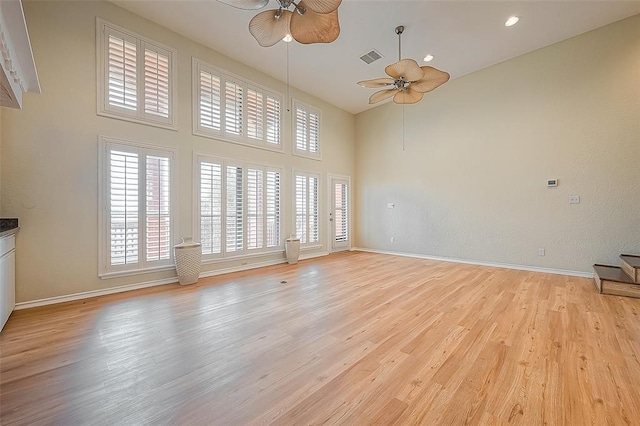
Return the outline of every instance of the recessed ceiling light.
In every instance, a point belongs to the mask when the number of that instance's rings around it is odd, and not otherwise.
[[[292,41],[293,39],[291,34],[286,34],[286,35],[282,40],[288,43]]]
[[[424,61],[427,62],[429,62],[433,60],[434,58],[434,56],[430,54],[428,54],[424,57]]]
[[[519,20],[520,18],[517,16],[510,16],[506,21],[504,25],[508,27],[515,25]]]

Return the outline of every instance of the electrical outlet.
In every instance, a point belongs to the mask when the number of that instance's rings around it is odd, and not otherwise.
[[[545,256],[545,249],[543,248],[539,248],[538,251],[538,256]]]
[[[580,196],[578,195],[569,195],[569,203],[572,204],[579,204],[580,202]]]
[[[395,243],[395,237],[392,236],[390,239],[391,243]]]

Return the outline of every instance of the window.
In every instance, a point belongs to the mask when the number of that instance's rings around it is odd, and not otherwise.
[[[320,140],[320,111],[317,109],[294,100],[293,108],[295,112],[293,125],[295,137],[293,151],[294,154],[315,159],[321,159]]]
[[[280,195],[281,171],[276,168],[245,164],[231,160],[213,158],[198,154],[196,158],[196,211],[203,256],[210,259],[218,257],[247,255],[281,248]]]
[[[174,166],[175,150],[139,144],[100,137],[100,215],[100,249],[99,276],[104,277],[121,275],[166,267],[173,267],[172,247],[173,243],[174,189]]]
[[[98,57],[98,114],[167,128],[176,129],[174,114],[175,85],[177,54],[175,50],[152,41],[102,20],[98,19],[97,23]]]
[[[294,172],[295,188],[294,187],[295,203],[296,236],[300,238],[301,246],[314,246],[319,245],[319,176],[314,174]]]
[[[282,96],[267,90],[199,60],[194,57],[193,62],[194,134],[201,136],[208,137],[275,150],[282,151],[281,136],[281,114]]]

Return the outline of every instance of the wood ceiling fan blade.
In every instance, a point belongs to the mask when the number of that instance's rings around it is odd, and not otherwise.
[[[335,11],[341,4],[342,0],[305,0],[306,7],[318,13],[322,14],[326,14]]]
[[[394,95],[393,101],[398,104],[415,104],[423,99],[424,93],[414,90],[410,87],[405,90],[398,93]]]
[[[424,93],[431,91],[435,89],[445,83],[450,79],[450,75],[443,71],[437,69],[430,66],[424,66],[420,68],[424,71],[424,75],[421,79],[411,83],[409,87],[414,90]]]
[[[262,47],[269,47],[275,45],[285,37],[289,33],[290,29],[289,29],[292,13],[291,11],[282,10],[280,18],[276,19],[277,10],[269,10],[260,13],[253,17],[249,24],[249,30],[250,32]]]
[[[419,80],[423,77],[424,71],[420,67],[415,60],[411,59],[403,59],[393,64],[389,65],[385,68],[385,72],[391,77],[395,79],[403,77],[407,81],[415,81]]]
[[[306,10],[304,14],[293,13],[290,24],[290,33],[295,40],[301,44],[324,43],[330,43],[336,40],[340,32],[337,9],[332,12],[325,14],[317,13],[307,7],[305,1],[300,1],[299,5]]]
[[[363,87],[372,88],[382,87],[387,85],[391,85],[394,84],[394,80],[391,78],[375,78],[377,79],[366,80],[357,82],[357,84]]]
[[[388,89],[379,91],[370,96],[369,100],[369,104],[374,104],[380,102],[393,96],[399,94],[399,90],[394,88],[395,89]]]
[[[250,10],[255,10],[260,9],[264,7],[268,4],[269,0],[217,0],[223,3],[239,9]]]

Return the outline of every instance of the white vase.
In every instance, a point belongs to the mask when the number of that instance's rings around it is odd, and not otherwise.
[[[288,264],[295,264],[298,262],[300,249],[300,239],[296,237],[293,233],[289,238],[286,239],[285,244],[285,250]]]
[[[199,277],[201,265],[201,260],[202,256],[201,251],[201,244],[193,241],[192,237],[184,237],[182,243],[181,243],[174,246],[176,267],[179,281],[181,285],[191,284],[197,282]]]

